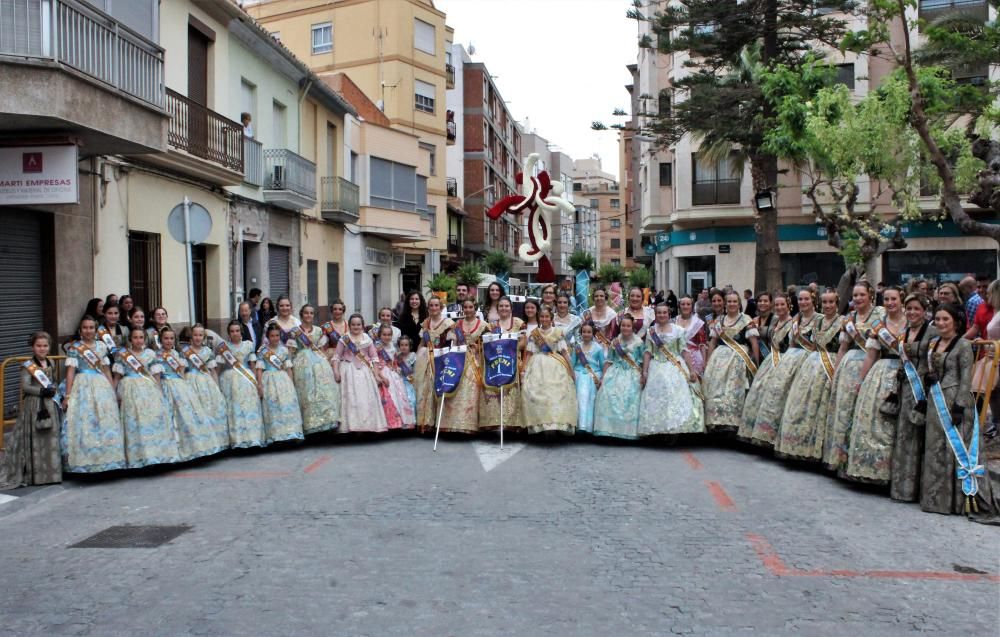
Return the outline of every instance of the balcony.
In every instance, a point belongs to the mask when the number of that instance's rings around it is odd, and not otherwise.
[[[360,218],[358,223],[362,232],[369,235],[379,237],[392,242],[409,243],[428,240],[433,238],[431,216],[428,210],[408,211],[371,206],[363,206],[360,211]]]
[[[0,86],[18,88],[14,90],[0,90],[0,129],[72,135],[79,140],[86,155],[163,152],[166,148],[165,125],[164,50],[111,17],[77,0],[2,0],[0,4]]]
[[[451,120],[446,123],[446,129],[447,145],[453,145],[456,143],[457,135],[457,125],[455,121]]]
[[[340,177],[323,177],[321,181],[322,188],[321,213],[324,220],[342,223],[357,223],[359,219],[359,186],[348,180]]]
[[[982,23],[986,22],[988,18],[988,3],[984,0],[920,0],[919,5],[919,17],[929,22],[945,17],[952,18],[961,18]]]
[[[449,177],[450,178],[446,178],[446,187],[447,197],[458,197],[458,188],[457,179]]]
[[[252,186],[258,187],[262,185],[264,173],[263,154],[262,143],[252,138],[244,136],[244,176],[243,183]]]
[[[447,252],[451,255],[461,258],[463,254],[463,244],[462,239],[459,235],[453,234],[449,234],[447,241]]]
[[[446,64],[446,89],[455,89],[455,67],[451,64]]]
[[[264,179],[264,200],[276,206],[295,211],[312,208],[316,205],[316,168],[314,163],[287,149],[264,149],[265,166]]]
[[[220,186],[237,185],[244,181],[244,164],[245,140],[242,125],[168,88],[166,95],[167,111],[170,116],[168,127],[168,153],[161,156],[149,156],[146,161],[173,169]]]
[[[692,197],[692,204],[696,206],[740,204],[740,179],[730,179],[728,180],[721,180],[698,182],[693,182]]]

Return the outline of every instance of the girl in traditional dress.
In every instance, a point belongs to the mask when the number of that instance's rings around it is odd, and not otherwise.
[[[751,442],[754,423],[768,383],[768,378],[776,367],[781,357],[789,347],[789,338],[793,324],[788,296],[779,292],[773,296],[773,314],[766,324],[754,320],[753,325],[757,327],[759,335],[759,347],[762,351],[767,350],[767,354],[762,353],[758,368],[745,399],[740,426],[737,435],[742,440]],[[759,444],[767,444],[766,439],[760,439]]]
[[[380,390],[388,427],[392,429],[413,429],[416,422],[416,417],[414,409],[407,392],[406,383],[399,368],[396,343],[392,325],[382,325],[378,335],[379,339],[375,344],[382,366],[381,373],[388,383],[381,386]]]
[[[488,324],[476,316],[476,304],[474,300],[467,298],[462,302],[463,318],[452,327],[452,341],[455,346],[467,345],[466,360],[462,377],[456,389],[446,400],[441,423],[441,431],[473,434],[478,431],[479,415],[479,405],[482,382],[481,355],[481,335],[488,331]]]
[[[487,289],[487,296],[483,312],[484,317],[488,323],[492,324],[500,318],[499,305],[499,301],[506,295],[502,287],[498,282],[495,281],[490,283]]]
[[[920,405],[920,411],[926,410],[925,443],[920,488],[920,507],[925,511],[946,514],[961,514],[966,511],[967,502],[962,489],[963,480],[956,475],[957,461],[946,434],[948,424],[952,425],[967,450],[971,444],[976,406],[971,390],[972,372],[974,358],[971,343],[962,337],[964,330],[961,308],[947,303],[937,309],[934,316],[937,335],[928,341],[927,354],[921,364],[921,370],[928,396],[926,406]],[[983,512],[995,511],[996,507],[988,471],[983,476],[973,477],[978,483],[976,506]],[[982,430],[980,430],[980,450],[982,450]],[[984,464],[980,455],[977,462]]]
[[[888,484],[891,476],[891,458],[900,407],[898,373],[901,368],[898,348],[907,325],[903,310],[901,289],[891,285],[883,291],[884,320],[873,327],[866,341],[866,354],[859,376],[858,395],[855,404],[851,428],[849,432],[847,465],[840,475],[852,480],[880,484]]]
[[[307,435],[336,428],[340,420],[340,410],[341,404],[340,387],[336,382],[332,366],[324,351],[328,344],[328,339],[321,328],[314,325],[315,309],[311,304],[304,304],[299,311],[300,325],[292,328],[286,346],[293,353],[292,366],[292,376],[302,414],[302,424],[303,434]]]
[[[48,358],[51,338],[46,332],[39,331],[32,334],[29,341],[32,351],[32,357],[23,363],[20,370],[22,402],[10,444],[5,450],[4,464],[0,464],[0,488],[47,484],[61,482],[62,468],[60,449],[60,433],[61,411],[54,399],[57,391],[54,374],[55,368]]]
[[[242,340],[242,329],[239,321],[233,320],[228,324],[227,331],[228,341],[219,344],[216,349],[216,362],[219,372],[219,384],[226,401],[230,446],[234,448],[262,447],[266,437],[259,391],[259,385],[254,370],[257,356],[251,342]]]
[[[707,349],[707,339],[705,323],[694,311],[694,300],[689,296],[683,296],[678,303],[680,315],[674,319],[674,323],[684,330],[687,341],[687,349],[691,368],[694,373],[700,377],[704,374],[705,362],[705,353]]]
[[[710,323],[709,328],[710,342],[705,372],[702,383],[705,409],[705,422],[708,430],[736,431],[742,422],[744,404],[751,379],[756,371],[755,360],[759,358],[758,332],[750,317],[743,313],[740,295],[734,291],[724,295],[725,313]]]
[[[180,462],[180,455],[177,432],[170,416],[170,407],[165,399],[160,384],[162,368],[156,354],[146,346],[146,331],[134,328],[130,333],[130,348],[119,353],[113,371],[118,381],[117,385],[125,437],[125,446],[128,469],[158,464]]]
[[[818,315],[815,310],[818,301],[807,287],[798,292],[798,314],[790,319],[790,327],[787,338],[787,347],[780,355],[779,363],[765,376],[761,375],[762,364],[746,402],[750,405],[750,396],[754,394],[755,388],[759,387],[759,400],[754,414],[744,407],[745,423],[752,419],[752,428],[750,439],[754,444],[770,447],[774,445],[780,426],[786,399],[796,374],[807,358],[809,353],[815,349],[812,338]],[[776,317],[781,315],[782,296],[775,296]],[[775,349],[772,345],[772,360],[779,348]]]
[[[184,378],[189,372],[188,360],[175,348],[176,336],[172,329],[168,327],[162,330],[159,335],[161,348],[157,355],[156,363],[161,369],[160,382],[171,418],[173,427],[177,431],[180,460],[185,461],[221,452],[228,447],[228,432],[226,427],[212,426],[219,424],[211,419],[196,396],[190,384]]]
[[[160,332],[165,328],[169,327],[167,310],[162,307],[157,307],[152,310],[151,321],[150,325],[146,329],[146,343],[149,348],[155,351],[159,350],[161,346],[159,338]]]
[[[133,306],[128,315],[129,324],[126,330],[126,340],[123,345],[124,349],[128,347],[129,336],[131,329],[136,328],[145,330],[146,326],[145,321],[145,313],[142,307],[137,306]]]
[[[278,297],[276,302],[277,310],[277,315],[270,319],[264,326],[265,334],[269,325],[274,324],[280,328],[279,336],[281,345],[286,345],[288,341],[292,339],[292,332],[294,328],[300,327],[301,321],[292,314],[293,309],[289,297],[283,295]],[[265,343],[269,340],[265,337]]]
[[[821,460],[828,412],[830,408],[830,394],[834,372],[834,363],[839,346],[838,338],[841,330],[841,321],[838,312],[839,296],[835,290],[827,289],[821,296],[821,307],[822,313],[812,331],[811,341],[815,347],[795,374],[786,398],[775,446],[776,453],[782,457],[814,461]]]
[[[389,428],[383,407],[379,386],[387,383],[380,370],[381,364],[373,342],[364,330],[364,320],[360,314],[352,314],[348,321],[349,332],[341,340],[336,349],[335,360],[340,362],[335,369],[336,377],[342,388],[341,425],[340,432],[386,432]]]
[[[529,433],[557,432],[573,435],[577,424],[577,400],[574,376],[569,358],[568,348],[561,329],[553,326],[552,321],[554,313],[550,307],[543,305],[539,312],[539,327],[529,333],[526,348],[526,362],[522,388],[522,410],[525,426]]]
[[[884,320],[884,311],[879,307],[874,306],[874,290],[867,281],[861,281],[853,287],[853,297],[855,310],[842,319],[842,329],[831,398],[832,406],[828,413],[823,460],[828,469],[837,471],[844,467],[848,458],[848,439],[854,415],[854,409],[859,390],[862,368],[865,360],[867,339],[871,330]]]
[[[600,286],[593,290],[592,295],[594,305],[584,313],[583,320],[592,322],[595,327],[595,340],[607,349],[610,345],[611,341],[618,333],[618,325],[617,316],[613,309],[608,306],[608,295],[606,290]]]
[[[531,299],[527,299],[523,305],[524,321],[524,329],[527,334],[539,326],[538,316],[541,305],[537,300]]]
[[[128,328],[119,324],[120,318],[120,310],[118,306],[114,305],[105,305],[103,317],[103,322],[98,329],[98,339],[102,341],[109,349],[113,353],[119,349],[124,348],[126,344]]]
[[[578,330],[582,322],[580,317],[570,312],[571,298],[566,294],[558,294],[556,301],[556,309],[553,320],[553,324],[561,329],[567,342],[571,347],[577,342],[578,334]]]
[[[392,324],[393,318],[392,309],[388,307],[383,307],[378,312],[378,322],[372,325],[369,331],[369,335],[376,344],[381,340],[380,334],[382,326],[388,326],[392,333],[391,343],[396,344],[401,334],[401,330]]]
[[[773,298],[770,292],[761,292],[757,297],[756,301],[757,305],[757,314],[755,318],[758,329],[764,337],[763,329],[770,324],[773,317]],[[758,341],[762,359],[770,354],[767,340],[762,338]]]
[[[401,334],[410,338],[411,344],[414,348],[423,340],[421,335],[423,322],[427,319],[428,313],[427,305],[422,295],[418,291],[413,291],[408,294],[405,308],[402,314],[398,316],[395,324],[401,330]]]
[[[654,322],[647,328],[645,351],[643,358],[643,375],[645,379],[641,398],[637,432],[640,437],[663,434],[705,433],[703,406],[699,389],[696,389],[697,376],[690,370],[690,355],[687,349],[687,338],[683,329],[671,323],[669,309],[664,302],[655,307]]]
[[[205,343],[205,329],[201,324],[197,324],[182,331],[180,352],[187,362],[185,379],[194,395],[195,400],[200,403],[204,418],[204,426],[222,435],[220,444],[224,449],[231,445],[228,430],[227,404],[219,386],[216,370],[217,363],[213,352]]]
[[[96,339],[97,323],[92,317],[85,317],[80,323],[78,329],[80,340],[68,344],[66,364],[66,395],[63,399],[63,409],[66,415],[62,434],[65,471],[83,473],[107,471],[127,467],[123,428],[112,382],[106,347]]]
[[[261,301],[258,313],[258,321],[263,325],[275,317],[277,313],[274,306],[274,303],[270,297],[266,297]]]
[[[427,301],[428,316],[422,323],[414,373],[414,386],[417,397],[417,428],[422,433],[434,431],[436,423],[438,400],[434,390],[434,371],[433,350],[447,345],[450,332],[454,322],[443,315],[443,307],[440,299],[432,296]]]
[[[896,500],[912,502],[919,498],[920,473],[924,442],[923,417],[916,414],[915,407],[919,400],[926,400],[926,389],[918,372],[922,358],[926,356],[927,344],[932,337],[936,336],[936,329],[925,319],[929,301],[921,294],[910,294],[904,300],[904,310],[907,326],[901,340],[900,351],[902,370],[898,392],[899,412],[891,457],[890,476],[890,496]]]
[[[649,325],[654,321],[654,311],[652,307],[643,305],[644,295],[642,289],[635,287],[630,287],[628,294],[628,306],[622,311],[621,316],[630,315],[634,320],[634,332],[640,339],[644,339]]]
[[[521,377],[524,371],[523,362],[521,362],[513,383],[504,387],[503,420],[505,432],[524,430],[521,415]],[[498,388],[488,386],[484,385],[481,395],[479,429],[483,431],[498,430],[501,416],[500,403],[500,392]],[[491,323],[491,331],[496,334],[508,333],[513,334],[521,333],[525,323],[519,318],[513,316],[513,306],[509,297],[503,295],[497,303],[498,319]],[[518,346],[519,352],[518,356],[523,358],[520,353],[526,344],[525,339],[521,338]]]
[[[410,411],[414,416],[414,424],[416,420],[416,413],[417,405],[416,392],[413,383],[413,379],[416,360],[416,353],[412,351],[412,344],[408,336],[402,335],[398,342],[398,351],[396,357],[396,362],[397,368],[403,382]]]
[[[601,383],[595,402],[594,427],[594,435],[628,439],[637,439],[642,387],[645,380],[641,367],[645,349],[643,342],[633,332],[633,318],[629,315],[623,315],[618,321],[619,335],[612,340],[608,352]]]
[[[259,395],[261,399],[266,444],[283,441],[304,439],[302,416],[294,385],[292,370],[293,365],[289,351],[281,342],[283,331],[278,321],[272,321],[265,330],[265,343],[257,350],[255,368]],[[287,299],[278,300],[279,312],[283,302],[288,303]]]
[[[594,423],[595,403],[606,361],[606,351],[594,338],[595,329],[593,323],[585,322],[580,326],[579,331],[580,340],[573,346],[573,353],[572,357],[578,405],[578,412],[577,431],[592,434],[594,429]]]
[[[325,347],[329,357],[333,352],[343,336],[347,334],[349,330],[345,316],[346,310],[346,304],[341,300],[337,299],[332,302],[329,307],[331,319],[320,326],[327,340]]]

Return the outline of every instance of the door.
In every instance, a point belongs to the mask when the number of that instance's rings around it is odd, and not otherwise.
[[[161,267],[160,238],[159,234],[130,231],[128,237],[129,259],[129,293],[133,298],[137,306],[144,308],[147,313],[151,313],[152,309],[161,305]]]
[[[381,296],[381,274],[372,274],[372,310],[370,316],[377,317],[378,310]]]
[[[336,176],[336,127],[328,122],[326,133],[326,177],[332,177]]]
[[[712,285],[712,275],[708,272],[688,272],[686,275],[686,287],[687,293],[695,298],[701,290],[710,288]]]
[[[279,296],[289,296],[290,278],[289,274],[290,260],[290,247],[268,244],[269,287],[264,296],[270,296],[275,303]]]
[[[204,158],[208,157],[208,140],[209,136],[207,107],[208,103],[208,50],[210,42],[204,35],[193,27],[189,26],[188,33],[188,86],[187,97],[196,105],[188,105],[188,122],[189,150],[192,154]]]
[[[192,275],[194,290],[194,321],[203,325],[207,324],[207,272],[206,267],[207,255],[206,246],[202,245],[194,245],[192,248]]]
[[[0,361],[12,356],[29,355],[28,334],[44,328],[41,241],[41,221],[37,212],[17,212],[0,210],[0,224],[3,228],[0,238]],[[3,401],[5,406],[4,413],[10,418],[15,412],[19,403],[19,365],[9,365],[5,377]],[[52,343],[52,355],[62,354],[57,345]]]

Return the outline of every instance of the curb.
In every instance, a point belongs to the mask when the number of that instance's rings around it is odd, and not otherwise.
[[[23,510],[66,491],[67,489],[61,484],[47,485],[32,491],[23,496],[19,496],[16,500],[0,505],[0,518],[8,516]]]

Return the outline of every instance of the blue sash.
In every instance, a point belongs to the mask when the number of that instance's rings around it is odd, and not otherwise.
[[[905,337],[899,341],[898,350],[902,363],[903,369],[915,400],[919,402],[926,400],[923,386],[916,369],[905,353],[905,344],[906,342]]]
[[[484,382],[486,386],[497,388],[513,384],[517,378],[517,351],[518,339],[516,334],[512,333],[504,334],[484,334],[482,338],[485,367]]]
[[[974,416],[973,429],[970,444],[967,448],[959,432],[952,422],[950,412],[947,407],[940,383],[936,383],[929,388],[933,402],[946,437],[955,456],[957,465],[956,472],[957,478],[962,481],[962,492],[969,497],[975,496],[978,491],[978,484],[975,477],[985,476],[985,470],[983,465],[978,464],[979,446],[979,421],[978,414],[973,410]]]

